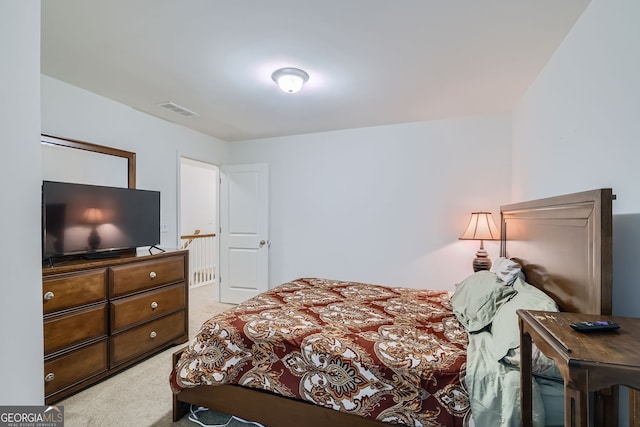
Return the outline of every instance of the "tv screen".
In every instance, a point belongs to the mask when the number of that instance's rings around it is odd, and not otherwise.
[[[146,246],[158,245],[160,241],[160,192],[154,191],[49,181],[43,181],[42,191],[43,259],[66,255],[81,254],[88,256],[100,254],[104,255],[109,251],[116,251]]]

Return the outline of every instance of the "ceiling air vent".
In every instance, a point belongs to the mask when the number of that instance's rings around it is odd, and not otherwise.
[[[199,114],[178,105],[170,101],[158,104],[161,107],[171,111],[182,115],[186,117],[199,116]]]

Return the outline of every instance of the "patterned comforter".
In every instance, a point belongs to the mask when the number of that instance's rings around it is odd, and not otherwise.
[[[464,385],[464,373],[468,340],[466,332],[452,313],[447,292],[386,287],[368,284],[320,279],[300,279],[280,285],[208,320],[192,340],[171,373],[170,382],[174,393],[179,393],[181,389],[201,385],[234,384],[264,390],[331,408],[386,422],[414,426],[466,426],[470,418],[469,397]]]

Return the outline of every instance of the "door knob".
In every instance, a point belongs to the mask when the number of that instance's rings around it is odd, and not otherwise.
[[[266,241],[265,240],[261,240],[259,243],[259,244],[261,247],[265,245],[266,243]]]

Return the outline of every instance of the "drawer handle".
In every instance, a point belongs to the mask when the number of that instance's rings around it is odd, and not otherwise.
[[[157,337],[157,333],[154,331],[152,331],[149,336],[152,340],[153,339]]]
[[[153,271],[151,271],[149,275],[150,278],[153,279],[157,276],[155,272]]]
[[[158,307],[158,303],[155,301],[154,300],[151,304],[151,309],[156,309]]]
[[[54,298],[54,293],[50,291],[49,291],[44,294],[44,299],[48,301]]]
[[[54,380],[55,378],[55,377],[54,373],[48,373],[45,377],[45,382],[50,382]]]

